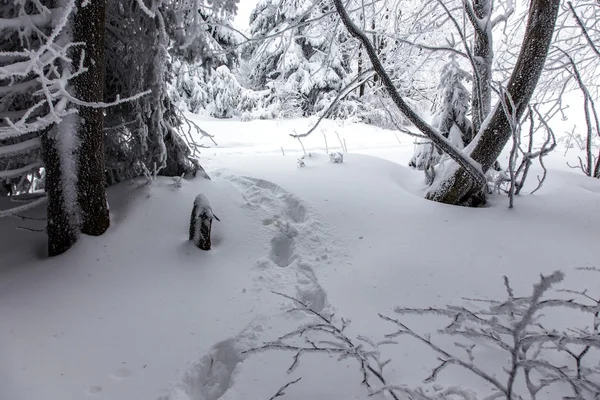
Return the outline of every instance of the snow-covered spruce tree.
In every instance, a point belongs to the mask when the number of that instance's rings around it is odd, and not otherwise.
[[[211,115],[217,118],[231,118],[239,107],[242,98],[243,90],[227,66],[222,65],[214,71],[208,85],[210,96],[212,100],[210,107]]]
[[[252,41],[245,54],[250,54],[252,88],[256,90],[266,89],[268,81],[272,84],[278,96],[287,98],[286,102],[296,100],[301,115],[310,115],[327,104],[319,104],[329,93],[339,91],[347,80],[350,70],[350,55],[347,45],[354,46],[331,13],[332,5],[325,1],[295,0],[261,0],[251,14],[250,25]]]
[[[435,128],[457,148],[462,150],[465,146],[471,142],[473,135],[473,129],[472,124],[467,115],[469,111],[471,96],[469,91],[463,84],[473,78],[460,65],[453,54],[449,61],[442,69],[435,103],[432,112],[434,116],[431,124]],[[412,167],[420,170],[424,170],[437,165],[442,156],[442,152],[429,139],[422,139],[417,144],[412,158],[408,164]]]
[[[10,161],[15,160],[17,164],[36,156],[37,150],[41,146],[48,206],[47,213],[48,248],[50,257],[64,252],[75,243],[79,231],[97,236],[108,228],[109,222],[103,178],[104,174],[102,114],[98,100],[102,100],[103,74],[103,43],[105,1],[90,2],[78,0],[36,1],[15,0],[4,5],[1,9],[4,18],[0,24],[3,47],[0,56],[0,81],[2,85],[0,107],[4,122],[0,127],[0,140],[4,140],[0,150]],[[10,178],[26,174],[42,166],[38,160],[31,165],[3,173]],[[1,213],[5,215],[19,212],[45,201],[45,197]]]
[[[214,13],[205,8],[200,8],[199,13],[205,34],[199,37],[203,41],[196,46],[187,44],[184,49],[180,48],[175,57],[173,63],[174,80],[173,85],[174,92],[172,97],[181,99],[188,110],[195,113],[208,106],[212,99],[208,89],[208,83],[216,69],[222,66],[226,66],[231,70],[237,66],[239,59],[236,47],[241,41],[241,36],[232,28],[233,9],[225,9],[219,13]]]
[[[124,1],[110,0],[107,16],[107,74],[105,94],[108,101],[118,95],[129,96],[151,89],[151,94],[109,109],[106,116],[108,120],[107,151],[109,155],[107,166],[110,182],[117,182],[139,174],[177,176],[202,169],[197,160],[191,157],[189,142],[181,131],[184,115],[175,103],[177,99],[172,90],[173,77],[172,60],[183,60],[188,63],[200,62],[216,48],[211,23],[204,20],[199,10],[208,9],[216,15],[235,12],[236,4],[235,0],[213,1],[209,7],[201,0],[130,0]]]

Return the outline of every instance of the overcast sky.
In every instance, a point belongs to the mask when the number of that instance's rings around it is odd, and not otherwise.
[[[234,20],[234,26],[238,29],[245,31],[248,27],[248,23],[250,14],[258,2],[258,0],[240,0],[238,4],[238,12]]]

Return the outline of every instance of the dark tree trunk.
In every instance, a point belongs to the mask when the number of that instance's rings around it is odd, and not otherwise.
[[[474,37],[473,56],[474,60],[475,74],[478,79],[473,79],[472,100],[472,110],[474,131],[478,132],[484,119],[487,117],[491,109],[491,93],[492,73],[493,53],[491,31],[483,30],[477,27],[474,33]],[[481,21],[488,20],[491,25],[488,13],[491,11],[488,8],[489,0],[473,0],[473,11],[476,17]]]
[[[358,67],[357,74],[360,75],[363,71],[363,62],[362,45],[359,46],[358,59]],[[361,97],[365,94],[365,90],[366,82],[362,82],[359,87],[359,97]]]
[[[509,113],[515,115],[517,120],[521,118],[528,105],[544,67],[545,61],[552,38],[560,4],[560,0],[533,0],[530,5],[527,25],[520,54],[507,86],[507,91],[513,102],[509,101],[509,97],[503,93],[503,98]],[[480,137],[470,155],[472,159],[480,164],[483,171],[487,171],[493,166],[512,134],[510,122],[502,106],[496,108],[489,122],[481,133]],[[455,173],[445,179],[438,188],[429,192],[427,198],[437,201],[450,204],[469,204],[471,199],[483,189],[474,184],[472,178],[460,167]],[[511,104],[517,105],[514,110]]]
[[[83,107],[79,108],[80,120],[78,134],[80,144],[78,162],[78,201],[80,209],[80,228],[82,233],[97,236],[103,234],[109,227],[110,221],[105,188],[105,155],[103,125],[103,108]],[[84,65],[88,68],[87,72],[74,79],[73,84],[76,96],[81,100],[88,102],[102,102],[105,76],[104,41],[106,10],[106,0],[77,0],[77,10],[73,18],[73,24],[74,42],[86,42]],[[81,54],[78,47],[74,54],[73,61],[75,67],[79,64]],[[88,3],[82,8],[83,2]]]
[[[57,133],[58,135],[57,127],[53,127],[49,131],[42,135],[42,153],[45,169],[45,188],[47,195],[47,222],[48,252],[51,257],[63,253],[73,246],[77,240],[77,229],[75,217],[67,205],[64,195],[63,175],[62,175],[60,154],[58,148]]]

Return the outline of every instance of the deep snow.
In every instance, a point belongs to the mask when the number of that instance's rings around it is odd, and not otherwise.
[[[53,259],[44,259],[44,234],[13,229],[17,226],[39,227],[43,221],[0,219],[0,322],[0,400],[77,400],[87,398],[121,400],[161,398],[171,400],[268,399],[285,383],[299,377],[304,378],[285,392],[288,399],[368,398],[354,362],[309,355],[291,375],[285,374],[292,354],[262,353],[246,357],[239,352],[275,338],[308,321],[306,313],[285,313],[291,302],[270,292],[279,291],[308,302],[315,310],[332,311],[352,321],[348,332],[378,339],[393,329],[378,319],[377,312],[389,312],[395,305],[422,307],[464,303],[463,297],[498,297],[503,295],[502,275],[509,275],[516,291],[527,295],[540,274],[560,269],[567,273],[567,288],[589,287],[589,276],[573,270],[578,267],[597,267],[600,182],[566,170],[560,148],[548,163],[553,167],[541,192],[518,197],[515,209],[508,210],[505,196],[492,199],[489,208],[466,209],[429,202],[420,197],[422,174],[405,168],[413,148],[412,138],[360,124],[340,126],[328,120],[324,126],[330,151],[341,150],[336,131],[349,147],[342,164],[332,164],[324,153],[324,135],[318,131],[304,141],[306,166],[298,169],[296,159],[303,153],[298,141],[287,136],[294,128],[299,132],[309,124],[306,120],[284,121],[202,121],[203,127],[216,136],[219,148],[205,150],[203,163],[212,180],[184,180],[179,188],[174,179],[161,178],[146,186],[143,181],[125,183],[109,190],[112,227],[100,238],[83,237],[73,250]],[[436,361],[434,355],[408,339],[385,350],[393,360],[387,379],[395,383],[418,387]],[[195,196],[204,193],[222,222],[213,221],[213,250],[204,253],[187,241],[190,212]],[[460,371],[448,370],[439,378],[443,385],[463,384],[486,394],[487,386]],[[437,330],[441,321],[429,318],[406,318],[418,331]],[[481,356],[490,364],[497,355],[483,348]]]

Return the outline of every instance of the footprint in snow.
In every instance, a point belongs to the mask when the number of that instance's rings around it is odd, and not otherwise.
[[[87,391],[87,394],[90,395],[95,395],[101,392],[102,391],[102,387],[100,386],[90,386]]]
[[[124,380],[130,378],[134,375],[132,371],[130,369],[126,368],[121,368],[111,375],[111,379],[112,378],[119,381]]]

